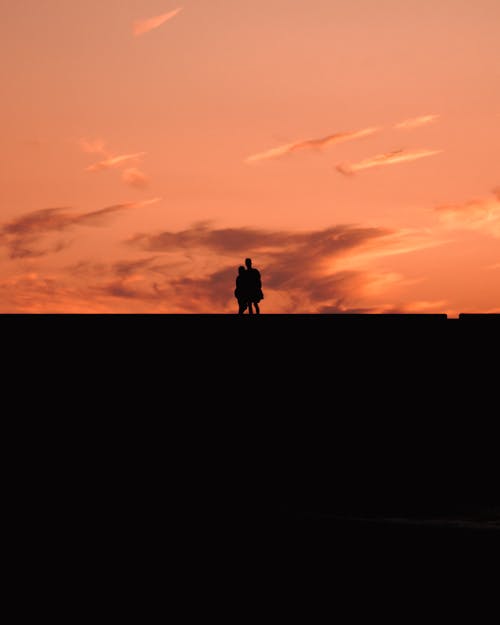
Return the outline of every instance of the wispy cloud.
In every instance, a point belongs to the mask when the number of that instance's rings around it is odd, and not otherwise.
[[[95,172],[117,168],[121,167],[132,161],[136,161],[140,159],[147,154],[144,152],[138,152],[140,153],[128,154],[120,155],[108,158],[91,165],[85,169],[90,172]]]
[[[63,233],[71,230],[78,226],[100,227],[106,224],[109,217],[117,213],[146,206],[159,201],[159,197],[144,201],[124,203],[110,206],[94,211],[79,213],[68,207],[49,208],[30,212],[3,224],[0,227],[0,245],[6,247],[11,259],[28,258],[35,258],[60,251],[69,245],[66,241],[49,242],[48,246],[40,247],[46,236],[50,234]]]
[[[58,272],[47,272],[39,270],[17,274],[0,280],[0,313],[9,313],[13,312],[22,313],[100,313],[123,312],[143,312],[150,311],[153,303],[139,300],[139,306],[134,306],[135,300],[115,298],[101,289],[78,279],[74,274]],[[159,312],[162,303],[160,301]]]
[[[348,308],[341,306],[326,306],[319,309],[317,313],[324,314],[340,314],[344,313],[357,314],[441,314],[446,311],[449,305],[446,300],[424,301],[426,300],[417,300],[395,306],[392,304],[382,304],[374,305],[369,307],[357,308],[352,307]]]
[[[419,314],[440,314],[449,309],[449,301],[443,299],[439,300],[434,300],[430,301],[424,300],[418,300],[409,302],[405,304],[402,304],[396,307],[392,306],[385,307],[385,309],[380,312],[399,314],[406,314],[410,313]]]
[[[183,10],[183,6],[176,9],[151,18],[139,20],[135,21],[133,25],[133,36],[138,37],[158,28],[178,15]]]
[[[208,274],[190,270],[179,275],[176,270],[160,288],[161,293],[171,292],[170,300],[182,303],[186,310],[194,311],[231,309],[233,302],[232,295],[237,266],[248,255],[252,256],[257,264],[265,264],[265,288],[268,294],[267,299],[275,299],[274,310],[291,312],[299,303],[302,311],[316,311],[321,305],[332,304],[344,307],[362,289],[366,279],[362,271],[336,270],[335,261],[363,248],[371,242],[379,240],[381,245],[391,233],[386,229],[349,226],[335,226],[318,231],[300,232],[246,228],[214,228],[206,222],[178,232],[167,231],[155,234],[140,234],[130,239],[130,244],[143,250],[176,258],[179,254],[200,258],[214,257],[216,263],[227,263]]]
[[[377,294],[395,283],[387,272],[374,269],[374,261],[383,257],[421,249],[430,245],[429,236],[384,229],[342,225],[315,231],[301,232],[244,228],[217,229],[208,224],[198,224],[186,230],[175,232],[168,231],[155,234],[138,234],[128,242],[146,252],[164,254],[173,259],[183,255],[189,258],[203,258],[201,265],[205,270],[212,265],[206,258],[214,258],[214,264],[225,263],[222,267],[208,274],[192,268],[182,275],[175,272],[161,288],[162,293],[169,292],[171,301],[182,301],[187,310],[223,310],[232,305],[232,289],[237,265],[247,256],[254,258],[256,264],[265,267],[265,288],[272,296],[265,300],[272,305],[274,311],[289,312],[297,309],[308,312],[318,312],[326,307],[332,310],[347,312],[360,307],[358,303],[378,289]]]
[[[351,175],[357,172],[371,168],[385,166],[405,162],[409,162],[417,160],[442,153],[444,150],[425,150],[427,149],[409,151],[402,149],[380,154],[374,156],[355,163],[343,163],[336,166],[337,171],[345,175]]]
[[[448,242],[447,238],[436,232],[431,230],[400,229],[386,235],[383,241],[383,245],[381,245],[375,240],[368,242],[363,246],[347,255],[337,260],[337,267],[347,270],[356,270],[370,265],[376,260],[394,256],[398,256],[415,252],[442,245]]]
[[[439,119],[440,115],[436,114],[430,114],[408,119],[398,123],[394,125],[394,129],[404,130],[408,130],[421,127],[432,123]]]
[[[96,226],[105,225],[104,219],[110,215],[119,212],[127,211],[128,210],[142,208],[159,202],[162,198],[151,198],[151,199],[135,202],[131,202],[114,205],[95,211],[79,214],[73,219],[73,223],[81,225],[87,225]]]
[[[124,183],[132,187],[138,188],[142,189],[147,187],[149,183],[149,178],[140,170],[136,168],[130,168],[123,171],[122,175],[122,179]]]
[[[253,155],[245,159],[245,163],[253,163],[261,161],[276,159],[303,150],[308,150],[321,149],[332,145],[365,137],[375,134],[381,129],[376,127],[372,127],[356,131],[332,134],[322,138],[305,140],[298,141],[273,148],[264,152]]]
[[[146,152],[140,152],[127,154],[115,155],[111,154],[106,148],[106,142],[101,139],[90,140],[82,137],[79,142],[81,149],[88,154],[101,154],[104,158],[97,162],[86,167],[85,171],[93,173],[110,170],[126,168],[122,173],[121,178],[124,184],[137,188],[146,188],[149,183],[149,178],[143,171],[136,167],[130,167],[134,163],[140,162],[143,157],[146,156]]]
[[[82,261],[59,270],[57,274],[45,274],[36,262],[37,273],[25,274],[0,283],[0,312],[194,312],[235,312],[236,306],[233,294],[237,269],[244,257],[251,256],[263,274],[266,312],[308,312],[312,313],[375,312],[391,312],[394,307],[388,304],[373,304],[374,300],[384,302],[384,295],[404,281],[404,277],[380,267],[375,261],[386,256],[428,246],[423,235],[419,238],[416,233],[352,225],[335,225],[328,228],[308,231],[268,230],[253,228],[217,228],[207,222],[179,231],[138,234],[129,240],[129,253],[124,259],[111,262]],[[113,207],[96,212],[80,214],[76,222],[82,225],[95,225],[93,220],[112,211]],[[415,311],[438,307],[436,302],[415,302]],[[49,228],[59,227],[57,219]],[[69,216],[62,223],[72,222]],[[129,256],[135,248],[137,255]],[[27,223],[38,221],[33,217]]]
[[[260,153],[246,157],[245,162],[250,164],[262,161],[278,159],[302,150],[318,150],[329,146],[370,136],[381,131],[382,127],[371,127],[350,132],[337,133],[316,139],[301,140],[275,147]],[[438,151],[430,151],[424,150],[409,152],[399,150],[386,154],[382,154],[352,166],[348,172],[352,174],[352,167],[363,169],[380,165],[412,160],[439,153]],[[415,129],[432,123],[437,120],[440,116],[436,114],[429,114],[405,120],[394,125],[393,128],[401,130]],[[343,170],[349,167],[340,165],[342,173],[348,173]]]
[[[456,229],[464,229],[479,230],[496,237],[500,237],[500,189],[494,189],[492,197],[471,200],[462,204],[446,205],[439,206],[435,208],[441,222],[448,227]]]
[[[87,140],[89,139],[83,138],[79,141],[80,146],[85,153],[94,154],[102,154],[107,155],[105,148],[105,142],[101,139]]]

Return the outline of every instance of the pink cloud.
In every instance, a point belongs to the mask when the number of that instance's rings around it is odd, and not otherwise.
[[[323,138],[298,141],[273,148],[264,152],[253,155],[247,158],[244,162],[251,163],[279,158],[299,151],[311,149],[319,149],[339,143],[354,140],[372,135],[381,129],[374,127],[356,131],[332,134]]]
[[[48,235],[58,234],[70,231],[79,226],[99,227],[105,225],[109,217],[115,214],[132,209],[141,208],[160,201],[160,198],[154,198],[149,200],[112,205],[99,210],[81,213],[75,212],[69,207],[48,208],[27,213],[0,225],[0,246],[6,246],[10,259],[29,258],[35,258],[58,252],[67,247],[68,243],[63,240],[52,241],[42,246]]]
[[[85,153],[94,154],[102,154],[107,155],[105,148],[105,142],[101,139],[89,140],[82,138],[79,142],[80,146]]]
[[[450,228],[457,229],[463,229],[478,230],[496,237],[500,237],[500,189],[494,189],[492,197],[471,200],[462,204],[446,205],[436,207],[435,209],[442,223]]]
[[[130,168],[123,171],[122,177],[122,181],[126,184],[133,187],[138,188],[144,188],[148,186],[149,182],[149,178],[140,170],[136,168]]]
[[[100,154],[105,157],[101,160],[87,167],[85,171],[94,173],[97,172],[127,167],[122,174],[122,180],[126,185],[137,188],[146,188],[150,180],[145,173],[136,167],[129,167],[134,162],[140,161],[146,154],[146,152],[141,152],[129,154],[115,155],[110,154],[105,148],[106,143],[101,139],[89,140],[85,139],[81,139],[79,143],[83,151],[90,154]]]
[[[436,114],[429,114],[431,115],[426,115],[408,119],[394,125],[394,129],[404,130],[408,130],[424,126],[433,123],[441,116]]]
[[[147,154],[144,152],[139,152],[139,153],[120,155],[108,158],[98,162],[86,168],[86,171],[91,172],[96,172],[116,168],[123,166],[132,161],[137,161]]]
[[[377,167],[390,165],[405,162],[409,162],[417,160],[442,153],[444,150],[430,150],[424,149],[420,150],[408,151],[402,149],[380,154],[374,156],[355,163],[345,163],[337,165],[337,171],[345,175],[351,175],[359,171]]]
[[[133,36],[138,37],[158,28],[178,15],[183,10],[183,6],[163,14],[150,18],[136,21],[133,25]]]

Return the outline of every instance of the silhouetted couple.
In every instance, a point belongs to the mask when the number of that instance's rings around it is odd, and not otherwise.
[[[245,261],[246,268],[240,265],[236,281],[236,288],[234,293],[239,305],[239,314],[242,315],[248,307],[249,314],[254,314],[253,307],[255,307],[255,314],[260,314],[259,302],[265,297],[262,291],[261,275],[259,271],[252,267],[252,260],[248,258]]]

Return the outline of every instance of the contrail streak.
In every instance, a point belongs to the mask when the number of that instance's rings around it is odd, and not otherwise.
[[[261,153],[248,157],[244,162],[251,163],[279,158],[286,155],[303,150],[312,149],[319,149],[342,142],[353,140],[371,135],[379,131],[381,129],[376,127],[372,127],[357,131],[333,134],[319,139],[314,139],[299,141],[277,147]]]
[[[337,165],[336,170],[345,175],[351,175],[362,170],[399,163],[413,161],[430,156],[442,153],[444,150],[418,150],[412,151],[396,150],[391,152],[377,155],[363,160],[356,163],[345,163]]]

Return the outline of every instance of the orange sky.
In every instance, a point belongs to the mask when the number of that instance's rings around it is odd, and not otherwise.
[[[233,292],[237,268],[248,255],[262,272],[265,295],[262,312],[395,311],[446,313],[500,311],[500,3],[496,0],[210,0],[27,0],[4,3],[0,25],[2,150],[0,156],[0,312],[235,312]]]

